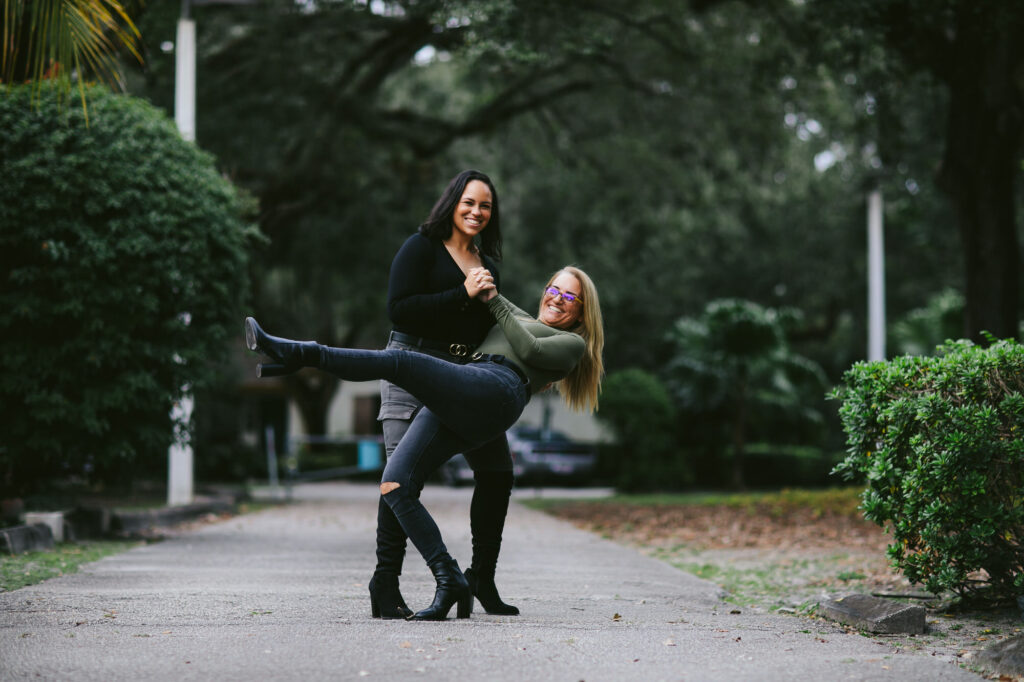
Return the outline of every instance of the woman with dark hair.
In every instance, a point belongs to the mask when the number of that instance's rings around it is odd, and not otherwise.
[[[452,179],[417,232],[408,238],[394,258],[389,276],[388,315],[394,325],[386,349],[416,351],[456,363],[464,363],[496,321],[479,296],[484,285],[501,286],[496,262],[502,257],[498,193],[488,175],[475,170],[465,170]],[[494,578],[513,481],[512,459],[503,433],[463,453],[474,472],[475,487],[470,510],[473,558],[466,574],[472,589],[488,613],[516,616],[518,609],[501,601]],[[406,548],[406,534],[383,498],[378,507],[377,565],[369,586],[373,616],[403,618],[412,615],[400,593],[398,581]],[[415,396],[386,380],[381,381],[381,407],[378,417],[383,429],[386,455],[389,459],[423,405]]]
[[[380,488],[382,497],[435,576],[436,590],[432,606],[408,617],[412,620],[444,620],[453,605],[458,604],[457,618],[470,616],[474,592],[445,547],[438,528],[419,498],[426,478],[453,455],[495,440],[518,419],[531,396],[556,383],[569,406],[578,410],[595,409],[602,375],[603,327],[597,292],[589,277],[576,267],[565,267],[554,275],[545,288],[536,320],[498,294],[491,283],[483,285],[480,296],[498,321],[465,364],[454,363],[405,349],[363,350],[327,347],[313,342],[298,342],[266,335],[253,318],[245,319],[246,346],[271,358],[273,363],[258,366],[258,376],[274,376],[313,366],[347,381],[389,380],[425,403],[385,467]]]

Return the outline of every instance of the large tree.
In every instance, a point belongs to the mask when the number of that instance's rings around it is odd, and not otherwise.
[[[817,0],[807,5],[809,31],[801,35],[813,46],[812,52],[836,68],[865,76],[858,83],[877,104],[883,121],[898,122],[907,112],[889,108],[900,103],[900,90],[922,73],[945,86],[944,98],[931,100],[933,105],[944,105],[944,152],[933,160],[936,182],[948,196],[959,228],[964,262],[965,334],[980,341],[984,330],[1001,337],[1015,337],[1019,334],[1021,273],[1015,197],[1020,184],[1024,117],[1024,4],[992,0]],[[880,125],[877,132],[883,158],[894,166],[904,161],[905,146],[899,138],[905,127]],[[911,103],[918,111],[930,102]]]

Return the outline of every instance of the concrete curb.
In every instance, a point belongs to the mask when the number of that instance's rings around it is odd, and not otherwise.
[[[140,510],[102,507],[80,507],[64,514],[63,526],[66,540],[73,542],[79,539],[96,539],[110,537],[126,539],[143,539],[157,537],[162,531],[211,513],[215,514],[235,511],[239,500],[235,496],[224,495],[213,497],[202,497],[188,505]],[[52,549],[56,543],[51,527],[41,523],[27,524],[0,529],[0,554],[18,554],[26,552]]]
[[[44,524],[15,526],[0,530],[0,554],[20,554],[25,552],[49,549],[54,548],[54,540],[50,527]]]
[[[925,610],[923,606],[899,603],[864,594],[849,594],[834,600],[825,600],[819,603],[817,614],[845,624],[875,633],[888,634],[922,634],[925,630]]]
[[[991,668],[1004,675],[1015,676],[1024,676],[1024,636],[1019,635],[990,646],[978,654],[975,660],[979,663]]]

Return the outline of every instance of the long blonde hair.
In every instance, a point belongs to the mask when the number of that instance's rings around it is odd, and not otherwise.
[[[604,372],[602,355],[604,343],[603,322],[597,291],[593,281],[586,273],[576,266],[568,265],[555,272],[545,286],[545,290],[562,273],[570,274],[580,282],[583,309],[583,313],[575,326],[569,330],[581,336],[586,341],[586,350],[582,359],[565,378],[558,382],[558,389],[568,407],[578,412],[592,412],[597,410],[601,382]]]

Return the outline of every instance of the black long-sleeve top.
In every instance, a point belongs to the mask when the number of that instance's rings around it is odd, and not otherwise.
[[[388,314],[396,331],[445,343],[479,344],[496,322],[487,305],[469,297],[464,285],[466,276],[455,262],[441,240],[415,233],[406,240],[393,259],[389,277]],[[499,272],[492,259],[482,255],[483,264],[493,275],[495,285],[500,288]]]

